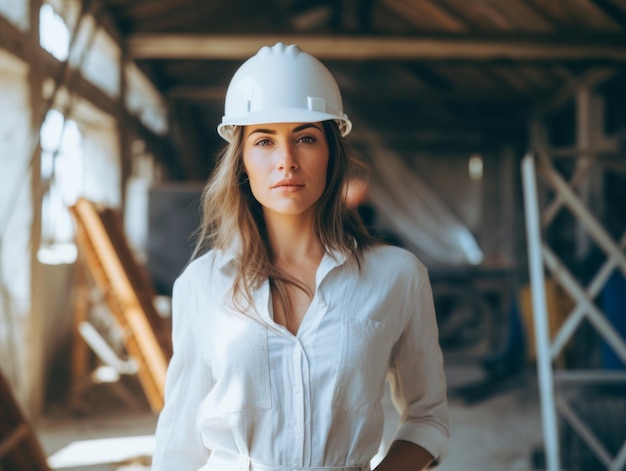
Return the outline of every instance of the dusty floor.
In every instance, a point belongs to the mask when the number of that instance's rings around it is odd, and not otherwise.
[[[470,404],[459,397],[457,388],[473,384],[484,377],[483,370],[471,365],[456,364],[448,362],[446,367],[450,396],[450,414],[452,433],[448,456],[438,471],[533,471],[531,456],[533,448],[541,443],[541,423],[536,382],[532,368],[506,382],[487,387]],[[110,471],[115,470],[136,471],[149,469],[150,455],[154,444],[152,435],[156,421],[156,417],[147,410],[133,412],[125,408],[114,411],[105,410],[79,418],[57,412],[40,419],[36,425],[37,434],[48,456],[51,467],[56,470],[71,471]],[[392,435],[397,417],[387,397],[385,403],[388,419],[385,430],[385,440],[389,440]]]

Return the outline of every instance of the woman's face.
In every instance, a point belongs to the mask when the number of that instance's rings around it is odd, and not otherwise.
[[[311,213],[325,189],[329,154],[328,144],[322,123],[276,123],[245,126],[243,138],[243,161],[253,195],[262,206],[265,214],[270,213],[293,216]]]

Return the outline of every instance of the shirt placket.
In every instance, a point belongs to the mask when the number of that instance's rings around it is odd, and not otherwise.
[[[326,255],[323,259],[316,274],[316,293],[304,320],[301,325],[298,335],[291,338],[293,345],[291,355],[292,407],[293,417],[292,424],[294,436],[294,447],[293,451],[297,453],[303,466],[310,466],[312,451],[311,447],[312,431],[308,429],[307,423],[310,425],[310,385],[308,380],[310,372],[308,358],[301,339],[307,336],[307,329],[318,324],[324,314],[329,309],[320,292],[320,284],[329,272],[338,265],[338,261]],[[340,257],[342,263],[344,259]]]
[[[293,429],[296,447],[299,455],[304,463],[306,463],[306,444],[305,435],[306,431],[305,426],[307,422],[306,413],[306,401],[305,397],[307,389],[306,378],[308,368],[306,368],[306,357],[302,345],[298,339],[294,337],[294,342],[291,357],[292,372],[293,410]]]
[[[313,347],[312,343],[315,343],[315,332],[317,332],[319,323],[328,309],[328,305],[324,300],[319,290],[312,301],[310,312],[307,315],[306,321],[302,323],[298,336],[293,338],[294,344],[292,355],[292,392],[295,422],[294,429],[298,443],[298,447],[302,445],[301,459],[304,466],[311,466],[313,452],[312,447],[313,432],[310,428],[311,422],[311,388],[315,387],[309,380],[311,374],[307,347]],[[302,429],[302,435],[297,433]]]

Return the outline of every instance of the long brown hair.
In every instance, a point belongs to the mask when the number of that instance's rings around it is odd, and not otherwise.
[[[235,275],[232,290],[234,305],[243,311],[252,304],[252,294],[267,278],[278,295],[283,306],[292,306],[286,291],[287,284],[294,285],[312,295],[304,285],[281,271],[274,265],[261,206],[252,194],[243,163],[243,127],[237,127],[232,140],[218,156],[217,164],[204,190],[202,197],[202,222],[198,232],[197,242],[192,258],[211,248],[235,251]],[[348,176],[363,169],[365,165],[353,152],[349,151],[335,121],[324,121],[323,126],[329,149],[329,158],[325,190],[316,205],[314,226],[317,236],[327,252],[336,251],[345,254],[359,264],[363,251],[376,241],[370,236],[356,213],[346,207],[345,192]]]

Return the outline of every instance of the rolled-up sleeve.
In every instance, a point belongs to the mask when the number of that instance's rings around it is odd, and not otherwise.
[[[197,414],[200,402],[211,389],[211,376],[209,366],[202,358],[197,347],[195,331],[198,327],[195,318],[198,311],[194,305],[189,286],[180,277],[174,285],[172,303],[172,337],[174,352],[168,368],[165,391],[165,404],[159,416],[155,437],[156,441],[152,464],[152,471],[186,471],[200,469],[206,462],[210,453],[203,444],[197,422]]]
[[[434,465],[439,464],[446,455],[449,436],[449,427],[447,403],[446,380],[443,368],[443,359],[438,338],[438,332],[431,288],[426,269],[422,265],[410,300],[406,305],[411,306],[407,323],[393,350],[390,362],[389,379],[393,403],[401,416],[399,429],[394,440],[403,440],[418,444],[431,454],[435,459]]]

